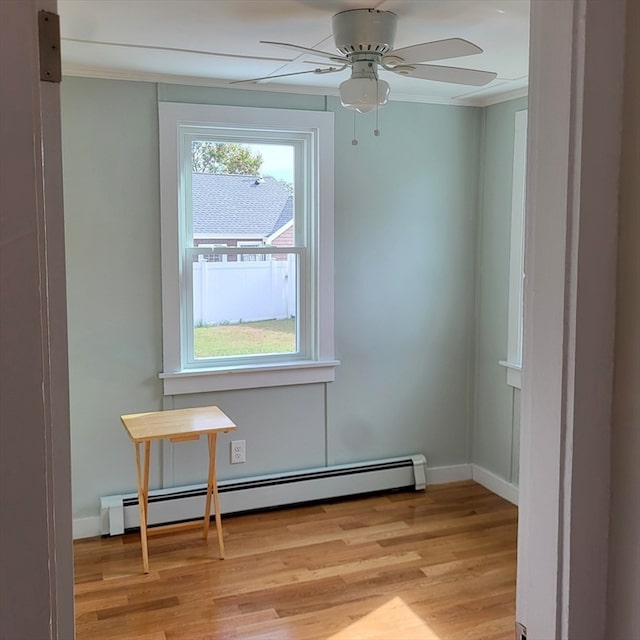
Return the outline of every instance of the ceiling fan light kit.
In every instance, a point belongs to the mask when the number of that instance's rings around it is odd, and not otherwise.
[[[339,88],[341,101],[342,106],[356,110],[361,113],[367,113],[377,106],[384,106],[388,101],[390,90],[390,86],[386,81],[371,77],[362,77],[358,78],[351,78],[341,83]]]

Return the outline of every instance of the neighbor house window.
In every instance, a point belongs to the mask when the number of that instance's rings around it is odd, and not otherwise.
[[[332,381],[336,364],[333,353],[333,114],[320,112],[159,103],[160,141],[163,301],[164,391],[168,394]]]
[[[507,367],[507,383],[521,389],[521,379],[523,344],[524,250],[526,168],[527,109],[515,113],[515,124],[512,193],[511,232],[509,278],[508,327],[507,350],[507,358],[499,363]]]

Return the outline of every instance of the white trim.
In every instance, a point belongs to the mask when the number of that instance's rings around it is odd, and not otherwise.
[[[472,469],[470,464],[465,463],[465,464],[435,467],[427,467],[427,485],[447,484],[447,483],[463,481],[472,479]]]
[[[526,268],[524,358],[526,363],[522,400],[519,531],[516,618],[526,626],[530,638],[606,638],[606,625],[611,413],[615,320],[616,240],[620,151],[620,126],[624,68],[625,2],[567,2],[531,2],[531,88],[529,104],[529,139],[527,165],[527,213],[525,264]]]
[[[473,106],[484,107],[490,106],[524,97],[528,97],[529,91],[528,84],[527,86],[497,94],[491,95],[484,98],[479,98],[475,100]]]
[[[199,392],[334,381],[334,369],[339,363],[334,360],[333,244],[334,226],[333,113],[325,112],[160,102],[158,106],[160,138],[163,320],[163,374],[165,394]],[[235,137],[260,131],[289,138],[303,156],[298,161],[297,180],[306,187],[300,188],[298,210],[311,212],[306,222],[298,226],[305,257],[300,263],[299,294],[300,351],[296,363],[279,355],[273,358],[257,357],[228,364],[213,360],[201,364],[189,362],[188,333],[180,328],[190,326],[189,305],[183,292],[189,287],[189,269],[183,276],[186,284],[181,283],[180,270],[184,268],[182,234],[187,233],[180,221],[179,180],[189,181],[178,161],[181,142],[180,128],[193,127],[194,133],[204,127],[219,129],[234,127]],[[303,164],[311,176],[308,185],[302,170]],[[190,136],[191,129],[185,129],[185,135]],[[236,366],[245,362],[252,366]]]
[[[472,476],[473,480],[499,496],[515,505],[518,505],[519,495],[519,491],[518,486],[511,483],[478,465],[472,464]]]
[[[522,388],[522,370],[510,366],[507,370],[507,384],[515,388],[520,389]]]
[[[291,219],[274,232],[265,238],[265,246],[272,246],[273,239],[281,235],[286,231],[291,228],[294,224],[294,220]]]
[[[272,92],[279,93],[292,93],[302,95],[329,96],[339,97],[339,87],[316,87],[270,83],[235,85],[230,85],[231,81],[227,80],[194,76],[185,76],[139,71],[127,71],[69,63],[65,63],[62,68],[65,76],[142,82],[230,89],[231,90]],[[528,87],[511,90],[508,90],[488,96],[451,97],[425,96],[395,92],[390,97],[390,101],[459,106],[471,106],[482,107],[503,102],[527,95]],[[511,84],[510,80],[503,84]]]
[[[522,365],[506,361],[499,361],[500,365],[506,368],[507,380],[507,384],[515,388],[522,389]]]
[[[515,371],[516,367],[521,370],[522,358],[524,264],[525,191],[527,109],[515,112],[514,127],[512,190],[509,276],[507,355],[506,361],[499,361],[505,366],[509,367],[507,371],[507,383],[521,389],[521,379],[520,373]]]
[[[570,108],[572,96],[572,79],[574,35],[574,5],[568,2],[533,2],[531,8],[531,30],[540,34],[531,41],[526,210],[538,214],[525,216],[525,266],[526,270],[524,350],[528,375],[521,395],[521,449],[519,474],[520,500],[516,602],[516,619],[526,626],[532,637],[553,640],[561,637],[558,622],[562,599],[558,576],[561,569],[560,546],[561,510],[560,480],[562,461],[561,447],[563,392],[563,329],[565,264],[570,136]],[[535,305],[533,294],[538,276],[541,280],[540,303]]]
[[[162,373],[158,376],[163,380],[164,390],[164,395],[173,395],[227,390],[257,388],[331,382],[335,381],[335,369],[341,362],[337,360],[329,361],[301,361],[243,367],[235,367],[223,369],[195,370],[185,370],[174,373]]]
[[[101,535],[101,520],[100,516],[90,516],[92,517],[74,518],[72,523],[73,531],[73,539],[75,540],[94,537]]]

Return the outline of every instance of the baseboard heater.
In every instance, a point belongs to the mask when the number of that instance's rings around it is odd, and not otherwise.
[[[403,457],[340,465],[239,479],[218,481],[221,514],[236,513],[353,495],[410,487],[420,491],[426,487],[426,460],[422,453]],[[149,526],[194,520],[202,517],[206,484],[179,487],[149,491],[148,521]],[[118,535],[139,527],[138,493],[118,495],[106,496],[101,499],[101,535]]]

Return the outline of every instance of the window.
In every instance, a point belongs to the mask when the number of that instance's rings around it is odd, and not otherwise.
[[[159,103],[161,192],[163,325],[164,394],[168,395],[220,390],[332,381],[336,364],[333,351],[333,114],[324,112]],[[229,146],[248,156],[262,154],[283,157],[285,178],[258,174],[255,166],[224,168],[212,163],[203,169],[202,149]]]
[[[525,208],[527,109],[515,113],[515,124],[512,201],[509,279],[507,359],[499,363],[507,368],[507,383],[521,389],[522,349],[523,337],[524,249],[524,230]]]

